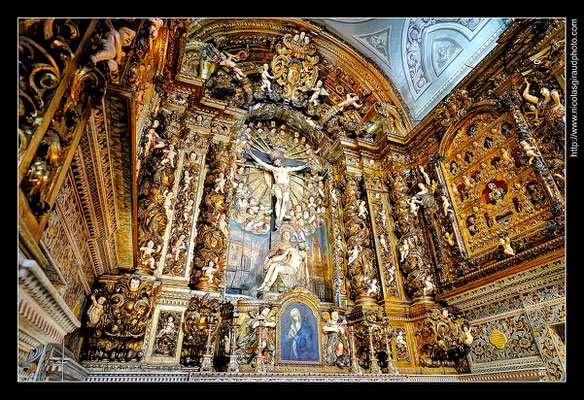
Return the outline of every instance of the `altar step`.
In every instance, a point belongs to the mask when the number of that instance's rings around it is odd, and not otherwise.
[[[544,368],[543,369],[508,371],[497,373],[469,374],[452,375],[402,374],[398,375],[376,374],[324,373],[274,373],[270,372],[266,374],[226,372],[189,372],[185,371],[169,372],[91,372],[85,382],[141,382],[145,383],[152,382],[200,383],[259,382],[273,383],[278,382],[384,382],[425,383],[482,382],[488,381],[499,382],[534,381],[547,380],[547,374]]]

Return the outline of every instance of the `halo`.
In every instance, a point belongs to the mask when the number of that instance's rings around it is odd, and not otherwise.
[[[293,234],[294,236],[294,228],[288,223],[283,223],[280,228],[280,236],[281,236],[286,232],[288,232],[292,238]]]

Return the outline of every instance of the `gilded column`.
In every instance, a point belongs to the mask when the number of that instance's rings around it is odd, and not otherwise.
[[[357,175],[348,173],[344,179],[344,186],[342,195],[344,232],[347,249],[347,273],[350,289],[357,305],[369,308],[376,307],[380,294],[379,282],[372,241],[366,197],[361,189],[363,178]]]
[[[334,301],[339,307],[347,307],[347,299],[346,262],[346,246],[343,233],[342,208],[340,192],[335,173],[332,170],[328,177],[330,221],[329,227],[330,247],[332,250],[331,256],[332,266],[333,292]]]
[[[422,167],[417,169],[406,169],[402,171],[397,171],[392,174],[392,188],[391,195],[395,206],[392,210],[392,215],[397,242],[399,261],[404,278],[404,288],[408,297],[416,303],[432,302],[431,298],[435,292],[435,279],[432,270],[432,260],[426,249],[428,245],[420,215],[425,203],[428,207],[433,200],[433,195],[428,193],[423,195],[413,194],[417,185],[421,180],[421,175],[426,174]]]
[[[388,192],[382,178],[376,175],[366,175],[364,178],[367,195],[369,209],[371,213],[371,222],[377,258],[382,286],[383,297],[387,304],[390,299],[399,301],[402,290],[401,287],[401,278],[398,273],[394,242],[392,239],[392,230],[390,218],[388,216],[389,205]]]
[[[232,181],[235,170],[235,155],[230,152],[231,146],[225,143],[211,143],[207,159],[207,164],[208,171],[205,179],[203,192],[197,224],[197,233],[192,265],[191,282],[195,289],[211,292],[218,292],[219,286],[224,280],[224,266],[229,237],[229,213],[233,192]]]
[[[524,116],[519,107],[522,101],[520,96],[515,87],[501,95],[506,106],[507,106],[517,125],[517,132],[520,146],[525,153],[529,158],[529,162],[545,190],[554,214],[557,215],[563,214],[564,200],[548,167],[545,160],[542,156],[532,132]],[[565,114],[559,114],[558,120]]]

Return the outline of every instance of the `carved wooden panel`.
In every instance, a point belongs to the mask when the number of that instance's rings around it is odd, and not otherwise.
[[[493,113],[484,112],[466,117],[456,128],[456,133],[441,163],[442,170],[455,212],[464,244],[469,254],[474,255],[488,251],[500,245],[508,238],[513,238],[535,230],[541,227],[551,215],[543,190],[532,168],[532,159],[525,150],[515,131],[515,122],[506,114],[499,117]]]

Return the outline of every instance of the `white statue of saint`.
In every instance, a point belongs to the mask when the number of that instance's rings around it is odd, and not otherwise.
[[[291,204],[290,197],[290,175],[292,172],[299,171],[306,168],[306,163],[295,167],[283,167],[281,158],[277,158],[274,160],[274,164],[269,164],[263,161],[250,151],[251,157],[260,165],[272,172],[274,180],[272,187],[272,193],[277,199],[275,208],[276,218],[276,225],[279,226],[282,222]]]
[[[264,279],[257,291],[267,291],[274,283],[280,274],[284,284],[290,288],[299,284],[304,285],[308,285],[309,279],[307,256],[303,243],[299,244],[299,248],[294,247],[290,241],[292,228],[288,229],[284,226],[282,230],[282,239],[271,249],[266,258],[264,264],[264,269],[266,272]]]

